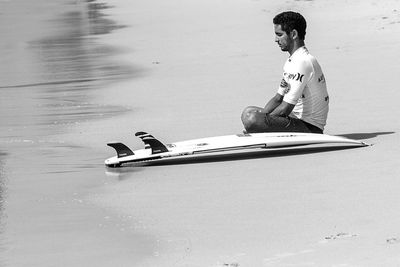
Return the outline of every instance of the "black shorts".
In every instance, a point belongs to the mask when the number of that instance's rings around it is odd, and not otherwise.
[[[310,131],[312,133],[314,133],[323,134],[323,130],[316,126],[302,120],[302,121],[305,125]]]

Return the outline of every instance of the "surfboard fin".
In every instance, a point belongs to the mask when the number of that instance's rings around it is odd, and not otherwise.
[[[134,154],[131,149],[128,148],[125,144],[118,142],[114,143],[108,143],[107,145],[114,148],[116,150],[118,158],[124,157],[127,156],[134,155]]]
[[[156,154],[170,151],[168,149],[163,143],[156,139],[151,135],[145,132],[138,132],[134,135],[136,136],[142,139],[142,140],[145,144],[145,148],[151,148],[152,152],[152,154]]]

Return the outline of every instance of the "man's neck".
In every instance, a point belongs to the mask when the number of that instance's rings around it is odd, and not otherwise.
[[[301,47],[305,46],[305,42],[301,40],[302,41],[294,42],[293,45],[292,49],[291,49],[288,51],[291,57],[293,55],[295,51]]]

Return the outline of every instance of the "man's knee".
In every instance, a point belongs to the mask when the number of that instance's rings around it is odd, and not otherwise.
[[[244,109],[242,113],[241,118],[243,125],[246,130],[250,130],[254,128],[259,122],[261,113],[258,111],[260,110],[254,107],[248,107]]]

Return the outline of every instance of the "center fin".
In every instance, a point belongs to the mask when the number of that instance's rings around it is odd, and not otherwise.
[[[169,151],[165,145],[163,143],[156,139],[151,135],[145,132],[138,132],[134,135],[136,136],[142,139],[142,140],[145,144],[145,147],[151,146],[150,147],[152,150],[152,154],[156,154],[160,153],[167,152]]]

